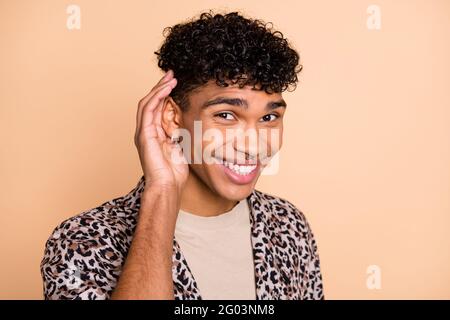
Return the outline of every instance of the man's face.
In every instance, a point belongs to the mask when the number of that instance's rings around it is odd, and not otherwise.
[[[182,114],[182,121],[191,138],[190,174],[201,181],[213,191],[224,198],[236,201],[246,198],[253,190],[262,170],[270,159],[281,148],[283,128],[283,118],[285,111],[285,104],[280,93],[269,94],[259,90],[252,90],[250,85],[241,89],[236,85],[225,87],[221,87],[211,81],[189,94],[189,109]]]

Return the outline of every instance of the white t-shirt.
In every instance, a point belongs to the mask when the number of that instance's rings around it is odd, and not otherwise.
[[[245,299],[256,300],[256,294],[253,257],[251,239],[250,212],[247,201],[243,199],[229,211],[214,217],[205,217],[196,215],[180,210],[177,219],[175,231],[175,237],[197,283],[202,299],[212,300],[217,299]]]

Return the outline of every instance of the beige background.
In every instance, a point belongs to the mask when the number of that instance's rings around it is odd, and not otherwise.
[[[239,9],[251,16],[271,21],[292,41],[300,53],[304,68],[298,90],[285,96],[289,105],[285,120],[285,142],[281,156],[281,170],[276,176],[262,177],[257,189],[285,197],[296,204],[308,217],[319,244],[326,299],[450,298],[450,92],[450,1],[271,1],[73,1],[81,7],[81,29],[69,31],[66,27],[68,1],[2,1],[0,5],[0,198],[0,298],[42,299],[42,288],[39,266],[45,242],[53,228],[64,219],[126,193],[134,187],[141,173],[133,138],[137,102],[161,75],[156,66],[154,52],[161,43],[163,27],[175,24],[206,9]],[[381,8],[381,30],[369,30],[366,25],[367,7],[375,3]],[[381,268],[382,288],[370,291],[366,285],[368,265],[377,265]]]

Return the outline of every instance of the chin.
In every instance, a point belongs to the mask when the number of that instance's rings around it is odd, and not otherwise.
[[[251,194],[254,189],[254,184],[248,185],[243,186],[243,185],[236,186],[229,183],[227,184],[223,183],[225,184],[218,184],[215,188],[217,193],[223,198],[234,201],[240,201],[246,198]]]

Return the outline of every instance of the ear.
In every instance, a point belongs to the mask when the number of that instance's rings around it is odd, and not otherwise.
[[[170,96],[165,99],[162,109],[162,113],[161,124],[163,129],[170,138],[175,130],[182,127],[182,113],[181,109]]]

